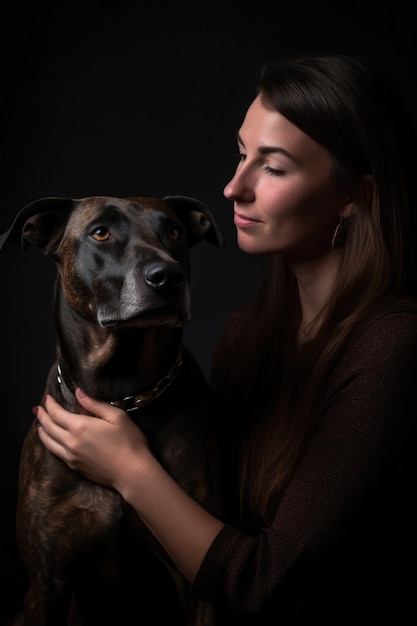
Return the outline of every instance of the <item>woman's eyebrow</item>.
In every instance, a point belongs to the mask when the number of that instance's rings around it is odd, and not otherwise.
[[[258,152],[263,155],[273,154],[276,153],[281,154],[285,156],[293,161],[296,161],[295,157],[289,152],[285,149],[281,147],[277,146],[261,146],[258,148]],[[244,147],[244,142],[243,142],[239,133],[237,133],[237,140],[240,145]]]

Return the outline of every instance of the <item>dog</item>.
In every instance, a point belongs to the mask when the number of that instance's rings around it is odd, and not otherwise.
[[[152,451],[170,474],[193,497],[215,515],[221,514],[220,465],[209,387],[199,365],[182,341],[183,328],[191,313],[189,248],[203,240],[224,249],[224,237],[209,209],[198,199],[182,196],[116,198],[102,195],[80,198],[45,197],[28,204],[17,215],[9,229],[0,238],[0,249],[7,243],[19,243],[25,251],[35,245],[55,262],[57,271],[54,301],[56,328],[56,359],[49,371],[44,389],[68,409],[85,413],[76,402],[74,391],[77,385],[92,396],[124,409],[147,436]],[[211,606],[193,597],[186,581],[137,516],[116,492],[93,483],[70,469],[41,444],[35,419],[24,441],[20,460],[16,525],[18,548],[30,581],[23,607],[23,626],[149,624],[174,621],[192,626],[215,623]]]

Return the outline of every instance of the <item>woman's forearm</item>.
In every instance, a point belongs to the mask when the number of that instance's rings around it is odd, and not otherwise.
[[[77,390],[77,399],[90,412],[90,416],[70,413],[64,409],[49,395],[45,401],[45,410],[41,405],[34,410],[39,422],[38,433],[47,448],[68,464],[70,468],[81,473],[97,483],[116,489],[133,508],[188,580],[193,582],[202,561],[211,543],[224,524],[208,513],[184,491],[164,469],[149,450],[147,441],[141,430],[132,422],[124,411],[93,399]],[[91,415],[100,416],[94,419]]]
[[[202,561],[210,545],[223,526],[223,523],[210,514],[182,489],[149,452],[145,461],[142,456],[140,470],[130,472],[129,476],[118,489],[124,499],[129,503],[164,549],[189,581],[193,582]]]

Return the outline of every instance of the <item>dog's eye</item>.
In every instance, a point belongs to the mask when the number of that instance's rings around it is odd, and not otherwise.
[[[168,230],[168,236],[172,241],[176,241],[180,239],[181,237],[182,232],[181,232],[180,228],[174,225]]]
[[[95,228],[93,232],[91,233],[91,237],[97,241],[105,241],[109,239],[110,237],[110,232],[107,227],[103,226],[98,226],[100,227]]]

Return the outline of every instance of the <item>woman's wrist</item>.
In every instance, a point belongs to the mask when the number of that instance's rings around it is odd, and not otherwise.
[[[125,501],[140,512],[140,496],[145,494],[148,488],[152,486],[156,479],[155,476],[157,470],[162,468],[150,450],[146,448],[141,450],[140,454],[136,453],[130,458],[124,462],[122,470],[115,478],[114,488],[118,491]]]
[[[129,462],[123,466],[130,470],[124,477],[120,475],[117,489],[126,502],[130,505],[191,583],[193,581],[210,544],[223,526],[222,522],[211,515],[201,506],[178,484],[153,455],[149,449],[142,451],[135,459],[129,458]]]

